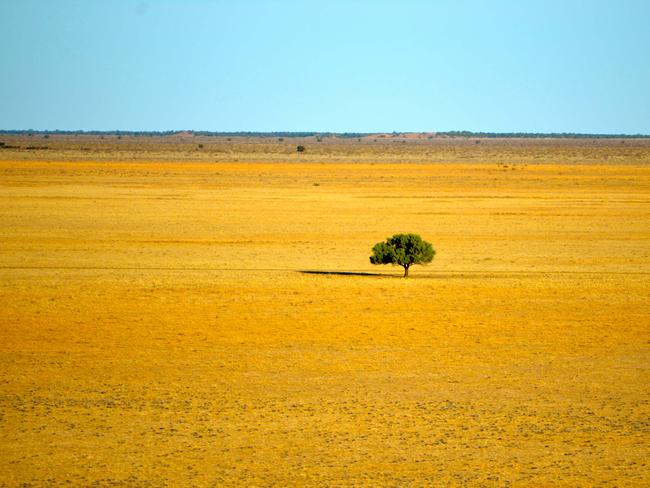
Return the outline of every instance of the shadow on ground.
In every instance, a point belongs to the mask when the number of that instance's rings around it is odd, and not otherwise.
[[[389,278],[395,276],[378,273],[366,272],[338,271],[311,270],[310,270],[298,270],[298,272],[303,274],[324,275],[354,276],[366,276],[385,277]]]

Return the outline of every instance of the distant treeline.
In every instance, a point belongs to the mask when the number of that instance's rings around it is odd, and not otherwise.
[[[604,139],[611,138],[650,138],[650,134],[600,134],[578,133],[536,133],[516,132],[504,133],[482,132],[460,131],[451,131],[447,132],[435,132],[436,136],[459,137],[488,138],[559,138],[576,139],[587,138],[591,139],[596,138],[600,138]]]
[[[73,136],[80,135],[103,136],[163,137],[187,134],[198,136],[221,137],[244,137],[277,138],[333,137],[342,138],[356,138],[381,135],[386,133],[357,133],[347,132],[343,133],[329,132],[265,132],[243,131],[227,132],[205,131],[181,131],[177,130],[159,131],[128,131],[116,130],[112,131],[58,130],[0,130],[0,134],[9,135],[66,135]],[[471,138],[549,138],[572,139],[614,139],[650,138],[650,134],[599,134],[577,133],[542,133],[510,132],[506,133],[492,132],[448,131],[446,132],[393,132],[389,135],[396,137],[407,134],[429,134],[429,137]]]
[[[160,131],[129,131],[117,130],[109,131],[87,130],[0,130],[0,134],[9,135],[73,135],[116,136],[128,136],[159,137],[183,135],[223,137],[256,137],[281,138],[328,137],[355,138],[372,135],[371,133],[344,133],[322,132],[259,132],[247,131],[225,132],[187,130],[187,131],[178,130]]]

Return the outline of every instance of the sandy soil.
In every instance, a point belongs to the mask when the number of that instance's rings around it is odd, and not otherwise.
[[[288,137],[284,138],[262,137],[228,137],[181,135],[159,136],[36,135],[30,136],[0,134],[0,161],[117,161],[183,161],[228,163],[235,162],[328,162],[351,163],[367,162],[378,163],[435,163],[556,164],[650,164],[650,138],[628,139],[571,139],[436,137],[429,139],[414,139],[405,135],[392,136],[380,134],[358,138],[324,137]],[[305,148],[304,152],[296,152],[299,144]]]
[[[0,171],[0,486],[94,485],[175,486],[269,485],[344,486],[464,485],[477,486],[648,486],[650,447],[650,167],[626,155],[625,164],[609,164],[598,154],[599,164],[568,164],[550,149],[545,158],[563,164],[503,163],[484,158],[482,164],[275,163],[2,161]],[[401,268],[371,266],[367,259],[374,243],[403,230],[417,232],[433,243],[438,255],[430,266],[413,268],[409,280],[400,278]]]

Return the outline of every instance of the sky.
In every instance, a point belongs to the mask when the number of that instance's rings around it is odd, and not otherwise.
[[[164,130],[386,132],[467,130],[490,132],[560,132],[650,134],[650,0],[567,0],[293,1],[217,0],[213,1],[41,0],[0,0],[0,129],[73,130]]]

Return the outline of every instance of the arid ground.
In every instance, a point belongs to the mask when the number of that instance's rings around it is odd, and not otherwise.
[[[386,141],[307,142],[305,154],[295,153],[296,141],[211,141],[173,140],[167,145],[130,140],[0,138],[10,147],[0,150],[0,486],[118,485],[147,486],[457,486],[649,486],[650,480],[650,147],[649,141]],[[368,260],[372,245],[397,232],[417,232],[438,251],[432,265],[412,268],[410,279],[401,278],[401,268],[372,266]]]

